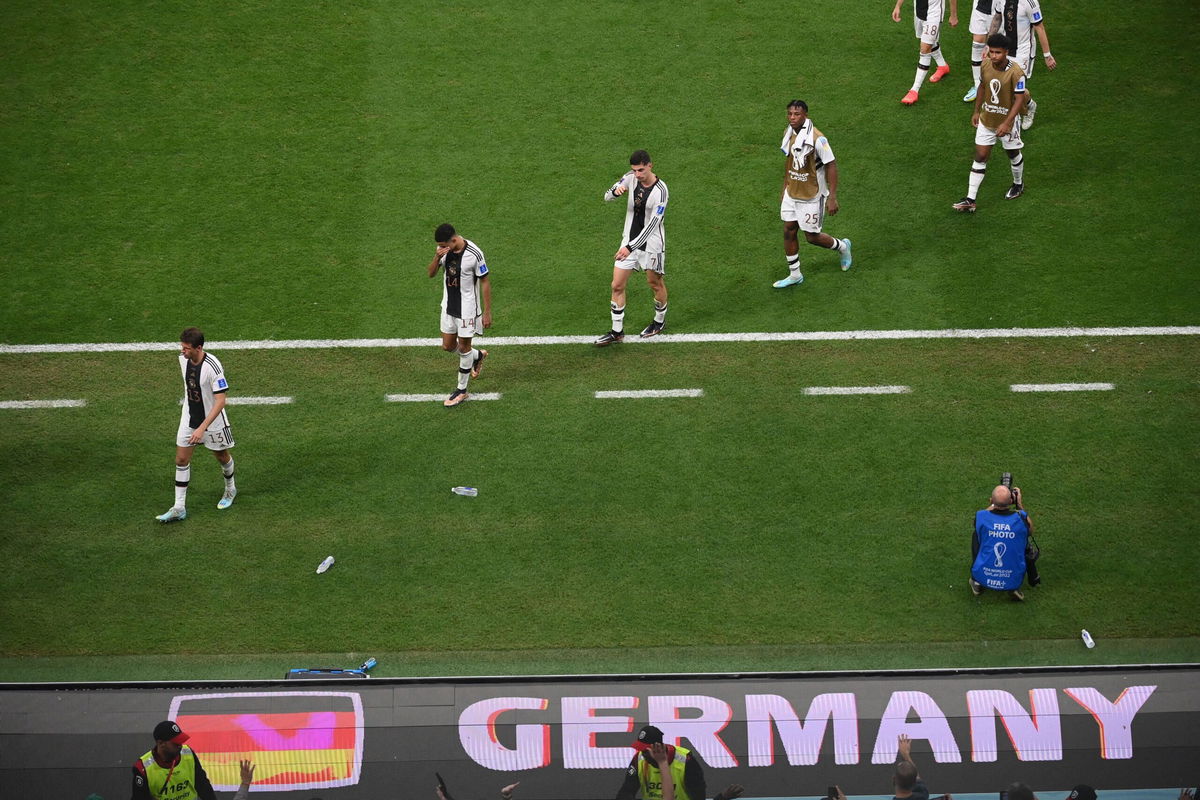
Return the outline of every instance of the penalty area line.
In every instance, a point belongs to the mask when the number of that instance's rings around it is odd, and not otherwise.
[[[820,386],[806,387],[802,394],[815,396],[838,395],[873,395],[906,394],[911,393],[911,387],[902,385],[885,385],[881,386]]]
[[[450,395],[443,393],[441,394],[389,394],[385,395],[385,402],[426,402],[443,401]],[[468,393],[468,401],[483,400],[500,400],[503,393],[493,392],[491,393]]]
[[[654,398],[695,398],[704,396],[703,388],[688,389],[654,390],[598,391],[594,392],[594,397],[598,399],[631,399]]]
[[[1111,391],[1115,389],[1115,384],[1109,383],[1057,383],[1053,384],[1012,384],[1010,388],[1012,392],[1070,392],[1093,391]]]
[[[56,399],[53,400],[0,401],[0,410],[40,409],[47,408],[80,408],[88,405],[85,399]]]
[[[1200,336],[1200,326],[1146,326],[1142,327],[1077,327],[905,330],[882,330],[666,334],[647,339],[629,339],[625,344],[745,342],[972,339],[1163,336]],[[247,350],[434,347],[440,346],[440,340],[429,338],[368,338],[360,339],[235,340],[209,342],[212,350]],[[177,351],[180,344],[173,342],[120,342],[112,343],[0,344],[0,354],[141,352]],[[509,337],[486,337],[487,346],[506,346],[594,344],[593,336],[513,336]]]

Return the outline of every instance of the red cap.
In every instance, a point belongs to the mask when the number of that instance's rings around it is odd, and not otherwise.
[[[190,737],[188,734],[184,733],[176,723],[170,720],[166,720],[156,725],[153,735],[156,741],[169,741],[173,743],[183,745]]]

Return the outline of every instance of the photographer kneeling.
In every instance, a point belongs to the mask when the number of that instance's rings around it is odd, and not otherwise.
[[[1032,540],[1033,524],[1023,506],[1020,488],[1002,484],[992,491],[989,507],[976,513],[972,541],[972,563],[969,584],[973,594],[978,595],[985,589],[1008,591],[1013,600],[1025,600],[1020,588],[1027,574],[1030,586],[1036,586],[1041,582],[1035,562],[1040,553]]]

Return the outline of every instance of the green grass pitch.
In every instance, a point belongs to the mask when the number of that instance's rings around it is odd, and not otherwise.
[[[171,353],[0,355],[0,399],[87,398],[87,408],[0,412],[0,679],[275,675],[308,659],[378,655],[387,674],[788,668],[1198,659],[1200,610],[1195,599],[1200,346],[1190,337],[888,342],[497,346],[478,388],[504,397],[459,408],[382,402],[385,393],[450,391],[455,359],[430,349],[220,351],[237,395],[294,395],[292,406],[232,408],[241,494],[231,512],[214,510],[221,484],[211,457],[196,453],[187,522],[166,529],[151,522],[169,503],[179,373]],[[635,147],[648,149],[669,187],[669,333],[1197,324],[1200,294],[1190,228],[1199,216],[1186,140],[1198,122],[1187,59],[1200,37],[1175,4],[1057,1],[1044,8],[1058,70],[1034,72],[1039,119],[1026,136],[1026,196],[1007,203],[1008,168],[997,152],[972,217],[949,211],[965,189],[971,152],[967,15],[942,38],[953,72],[910,109],[899,105],[916,65],[909,6],[897,26],[884,5],[827,0],[790,8],[758,0],[730,3],[245,3],[210,10],[171,2],[18,3],[2,11],[0,111],[0,343],[172,341],[184,325],[201,325],[212,340],[435,336],[438,284],[425,277],[435,225],[448,219],[483,248],[493,269],[497,337],[602,333],[622,209],[600,199]],[[806,284],[780,293],[779,142],[789,99],[803,97],[838,157],[842,209],[825,230],[854,240],[856,268],[841,274],[831,252],[802,248]],[[1024,604],[972,600],[964,585],[969,516],[1004,469],[1018,474],[1040,529],[1047,583]],[[911,395],[805,398],[804,386],[908,384]],[[1019,396],[1009,383],[1113,381],[1113,392]],[[597,389],[704,388],[703,398],[597,401]],[[634,277],[626,322],[637,330],[650,318],[650,292]],[[1082,626],[1102,642],[1095,652],[1074,645]],[[671,622],[669,637],[647,615],[649,601]],[[482,488],[474,500],[449,494],[461,482]],[[319,578],[313,568],[332,552],[339,563]]]

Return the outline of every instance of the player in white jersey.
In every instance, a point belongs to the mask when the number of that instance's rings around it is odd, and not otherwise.
[[[665,284],[665,230],[663,221],[669,198],[667,185],[655,175],[649,154],[644,150],[637,150],[630,157],[631,170],[605,192],[604,199],[608,203],[623,195],[629,195],[621,245],[615,254],[611,291],[610,308],[612,328],[594,342],[599,347],[622,341],[624,337],[623,324],[626,301],[626,287],[631,271],[644,271],[654,297],[654,318],[640,333],[641,339],[656,336],[664,330],[669,298]]]
[[[217,507],[224,510],[231,505],[237,493],[234,477],[234,462],[229,450],[235,445],[225,408],[228,383],[219,359],[204,350],[205,336],[199,328],[189,327],[182,332],[180,362],[184,385],[181,419],[177,433],[175,467],[175,503],[168,511],[155,518],[163,523],[186,519],[186,495],[190,477],[190,463],[194,447],[202,443],[213,453],[221,467],[225,482],[225,490]]]
[[[470,378],[479,376],[488,351],[473,348],[472,340],[492,324],[490,272],[483,253],[474,243],[458,235],[451,224],[445,222],[435,230],[436,253],[428,268],[428,274],[431,279],[443,268],[444,274],[441,314],[442,349],[449,352],[457,352],[459,360],[459,372],[457,388],[443,403],[447,408],[457,406],[469,398],[467,390]]]
[[[1009,40],[1009,54],[1022,68],[1028,80],[1031,76],[1035,62],[1036,48],[1033,38],[1036,33],[1047,68],[1053,70],[1056,66],[1056,61],[1051,53],[1043,16],[1039,0],[995,0],[991,30],[1003,33]],[[1031,95],[1027,93],[1027,105],[1022,114],[1021,125],[1023,130],[1027,130],[1032,126],[1038,106]]]
[[[917,103],[920,89],[927,75],[932,60],[938,65],[933,75],[928,77],[931,83],[939,82],[951,70],[940,48],[940,32],[944,9],[943,0],[914,0],[914,21],[915,33],[920,43],[918,64],[913,86],[900,101],[907,106]],[[950,0],[950,23],[953,27],[958,25],[957,0]],[[897,23],[901,21],[901,10],[904,0],[897,0],[891,18]]]

